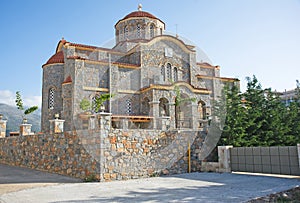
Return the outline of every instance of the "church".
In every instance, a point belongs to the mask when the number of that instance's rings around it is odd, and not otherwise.
[[[50,132],[49,121],[57,116],[65,121],[63,130],[68,131],[84,128],[86,120],[83,111],[80,107],[80,103],[85,99],[91,102],[103,94],[109,94],[113,96],[104,102],[103,111],[110,114],[113,128],[125,128],[123,120],[127,121],[126,128],[161,129],[163,122],[167,126],[166,130],[183,128],[194,129],[200,129],[210,116],[212,103],[221,93],[223,87],[225,83],[239,85],[239,79],[220,77],[220,67],[212,65],[207,61],[198,61],[196,47],[177,36],[165,34],[166,25],[163,21],[150,13],[143,10],[140,4],[138,10],[130,13],[114,24],[115,32],[115,43],[112,48],[100,47],[70,42],[64,39],[59,41],[55,52],[43,66],[42,97],[42,115],[41,128],[43,132]]]

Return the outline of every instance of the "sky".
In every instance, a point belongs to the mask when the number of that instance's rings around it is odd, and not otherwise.
[[[20,90],[25,105],[41,105],[42,83],[42,66],[54,53],[59,40],[63,37],[70,42],[97,46],[101,46],[114,39],[114,26],[117,21],[132,12],[137,10],[138,4],[143,4],[142,10],[149,12],[166,23],[166,31],[178,34],[191,41],[209,57],[213,65],[219,65],[221,69],[221,76],[239,78],[241,82],[241,92],[246,89],[246,77],[256,76],[264,88],[271,88],[278,91],[290,90],[296,87],[296,80],[300,78],[300,0],[187,0],[183,1],[169,0],[112,0],[108,1],[100,0],[53,0],[49,1],[27,0],[0,0],[0,47],[0,103],[14,104],[15,92]]]

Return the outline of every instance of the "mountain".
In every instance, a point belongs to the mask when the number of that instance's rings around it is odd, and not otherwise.
[[[19,131],[19,127],[22,122],[22,111],[21,111],[15,106],[11,106],[6,104],[0,103],[0,114],[3,114],[3,119],[6,120],[7,120],[7,135],[9,135],[9,132],[14,131]],[[32,127],[31,131],[34,132],[38,132],[40,131],[41,119],[41,110],[39,109],[34,112],[26,116],[27,119],[29,124],[32,124]]]

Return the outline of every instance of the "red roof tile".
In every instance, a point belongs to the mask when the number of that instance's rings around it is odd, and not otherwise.
[[[56,63],[64,63],[64,56],[63,51],[60,51],[58,52],[49,58],[49,59],[43,66]]]
[[[163,24],[164,22],[160,20],[160,19],[149,13],[144,11],[135,11],[133,12],[132,12],[127,15],[122,19],[117,22],[116,25],[121,21],[124,20],[131,18],[134,18],[145,17],[158,20],[162,22]]]
[[[72,79],[70,75],[64,80],[63,84],[66,83],[72,83]]]

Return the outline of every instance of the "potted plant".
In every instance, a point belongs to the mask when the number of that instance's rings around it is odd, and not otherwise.
[[[28,115],[32,113],[38,109],[38,106],[33,106],[26,109],[24,108],[23,103],[20,92],[18,90],[16,93],[16,100],[15,100],[17,108],[22,111],[22,116],[23,124],[26,124],[27,122],[26,114],[27,115]]]

